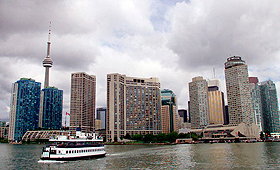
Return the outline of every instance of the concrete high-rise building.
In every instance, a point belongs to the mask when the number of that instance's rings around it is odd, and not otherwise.
[[[71,132],[75,131],[77,128],[81,128],[82,132],[91,132],[95,131],[95,116],[96,94],[96,76],[94,75],[89,75],[83,72],[78,72],[80,73],[72,73],[71,76],[71,94],[70,115],[70,128]]]
[[[219,90],[219,88],[217,85],[221,84],[219,79],[213,79],[214,83],[213,84],[212,79],[209,80],[208,81],[208,97],[209,115],[209,123],[212,124],[224,124],[225,111],[224,96],[223,92]]]
[[[141,78],[129,77],[116,73],[112,74],[107,74],[107,102],[106,125],[106,137],[107,141],[116,141],[127,134],[131,136],[138,134],[153,134],[155,135],[162,132],[161,127],[161,99],[160,84],[158,78]]]
[[[179,120],[178,121],[179,115],[178,117],[177,100],[176,96],[173,92],[173,91],[166,89],[165,89],[161,91],[161,98],[162,102],[161,111],[161,119],[162,129],[162,133],[165,133],[178,132],[179,128],[178,126]]]
[[[198,128],[202,128],[208,125],[209,125],[209,117],[208,98],[208,85],[206,81],[206,80],[199,76],[199,77],[192,78],[192,82],[189,83],[189,90],[190,108],[191,124],[191,128],[195,129]]]
[[[264,132],[276,133],[280,133],[279,115],[279,111],[277,94],[276,87],[273,81],[269,80],[267,81],[261,82],[260,86],[261,92],[261,96],[263,120],[263,128]]]
[[[262,124],[262,107],[261,100],[260,87],[258,83],[258,78],[256,77],[249,77],[250,89],[252,101],[252,106],[255,119],[255,123],[258,127],[259,128],[259,132],[263,131]]]
[[[38,127],[39,113],[40,101],[40,97],[41,83],[37,82],[34,81],[36,80],[31,79],[21,78],[20,80],[14,83],[13,83],[12,87],[11,96],[10,119],[9,124],[9,135],[8,140],[11,141],[21,141],[23,136],[26,131],[30,130],[34,130]]]
[[[49,129],[61,129],[62,125],[62,117],[63,97],[63,91],[58,89],[54,87],[49,87],[42,89],[41,94],[40,108],[39,121],[39,127]]]
[[[225,62],[225,74],[227,93],[228,104],[229,120],[229,124],[233,126],[236,126],[243,122],[248,125],[254,123],[254,114],[252,108],[252,103],[250,91],[249,81],[248,74],[248,70],[247,66],[243,60],[238,56],[228,57],[226,64]]]
[[[49,69],[52,67],[53,63],[53,62],[50,57],[50,43],[51,45],[50,39],[51,29],[49,29],[49,32],[47,46],[47,55],[43,62],[43,66],[45,67],[45,79],[44,88],[48,87],[49,85]]]
[[[104,108],[97,108],[97,113],[96,118],[97,120],[101,120],[101,129],[105,129],[106,127],[106,110],[108,109]]]

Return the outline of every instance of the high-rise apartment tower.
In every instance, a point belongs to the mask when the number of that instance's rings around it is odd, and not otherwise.
[[[118,141],[122,137],[128,134],[132,136],[136,134],[152,134],[156,135],[161,132],[161,99],[160,84],[158,78],[141,78],[129,77],[116,73],[112,74],[107,74],[107,102],[106,125],[106,137],[107,141]]]
[[[81,128],[82,132],[90,132],[95,131],[95,116],[96,94],[96,76],[94,75],[89,75],[83,72],[78,72],[80,73],[72,73],[71,76],[71,94],[70,115],[70,128],[71,132],[75,131],[77,128]]]
[[[190,105],[189,103],[190,108],[189,112],[191,117],[191,128],[196,129],[202,128],[208,125],[209,125],[209,117],[208,98],[208,85],[205,79],[202,79],[204,78],[200,76],[198,77],[192,78],[192,82],[189,83],[189,93]]]
[[[239,56],[228,57],[226,64],[225,62],[225,74],[227,93],[228,104],[229,120],[229,124],[233,126],[236,126],[243,122],[248,125],[254,123],[254,116],[252,108],[251,99],[250,88],[249,84],[248,71],[247,65],[245,63]]]

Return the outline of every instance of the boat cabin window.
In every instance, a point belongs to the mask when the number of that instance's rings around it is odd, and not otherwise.
[[[51,149],[50,154],[56,154],[56,150],[52,150]]]

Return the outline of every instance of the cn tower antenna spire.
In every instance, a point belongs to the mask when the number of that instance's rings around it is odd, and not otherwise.
[[[43,62],[43,67],[47,68],[45,70],[45,79],[44,88],[48,87],[49,85],[49,68],[51,68],[53,64],[53,63],[50,57],[50,47],[51,41],[50,43],[51,27],[51,22],[50,20],[49,31],[48,35],[47,50],[47,55]]]

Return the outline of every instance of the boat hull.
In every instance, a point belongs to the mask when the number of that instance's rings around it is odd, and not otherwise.
[[[77,156],[61,157],[41,157],[41,160],[47,160],[62,161],[72,161],[85,159],[89,159],[98,158],[105,157],[106,153],[102,154],[90,155],[81,156]]]

